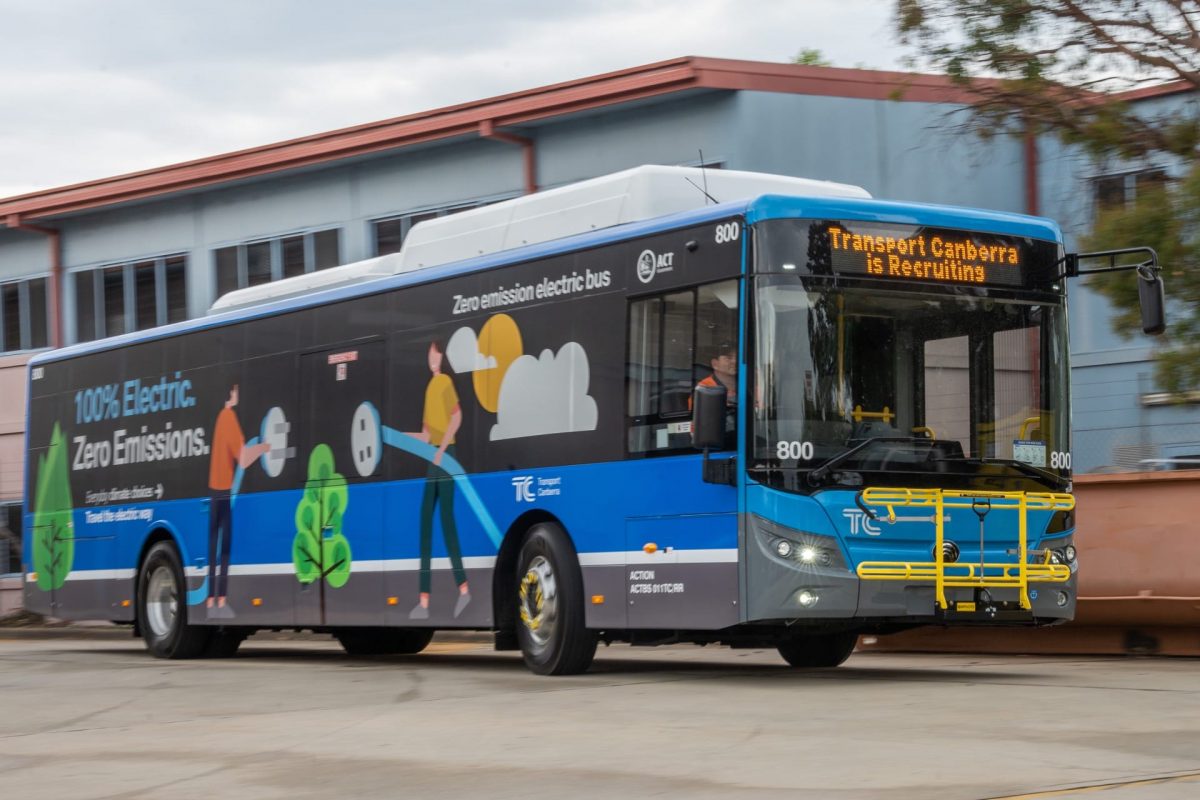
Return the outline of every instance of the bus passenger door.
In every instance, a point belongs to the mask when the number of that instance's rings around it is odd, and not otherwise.
[[[368,476],[360,475],[351,448],[352,421],[359,406],[368,401],[377,409],[384,408],[384,344],[378,339],[343,344],[304,354],[301,358],[301,391],[302,403],[299,457],[304,461],[303,482],[296,513],[297,533],[291,550],[296,574],[296,619],[298,625],[381,625],[384,619],[385,602],[382,577],[382,494],[383,458],[376,459]]]

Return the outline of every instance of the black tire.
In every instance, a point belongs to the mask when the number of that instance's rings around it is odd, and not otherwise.
[[[830,668],[839,666],[851,655],[857,643],[858,634],[854,632],[840,632],[836,633],[818,633],[794,635],[780,640],[777,646],[779,653],[791,666],[799,668]]]
[[[564,531],[556,524],[542,523],[529,530],[520,550],[516,583],[518,617],[517,634],[524,661],[530,670],[539,675],[564,675],[581,673],[587,670],[593,660],[597,645],[597,634],[585,627],[582,574],[574,547]]]
[[[425,649],[432,640],[435,630],[426,628],[401,628],[366,627],[335,629],[334,636],[348,654],[354,656],[399,655],[409,655],[419,653]]]
[[[220,628],[212,632],[210,639],[201,655],[204,658],[229,658],[235,656],[241,644],[248,637],[249,632],[233,628]]]
[[[140,567],[137,584],[137,605],[138,625],[148,649],[156,657],[170,659],[185,659],[199,657],[209,644],[213,631],[210,627],[187,624],[187,589],[179,556],[174,544],[165,541],[154,544]]]

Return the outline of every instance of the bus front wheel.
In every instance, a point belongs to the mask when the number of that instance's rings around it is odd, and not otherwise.
[[[800,668],[826,668],[839,666],[851,655],[857,643],[858,635],[854,632],[797,634],[781,639],[776,646],[780,654],[789,665]]]
[[[530,528],[520,550],[516,586],[519,621],[517,628],[519,644],[527,667],[536,674],[547,675],[577,674],[586,671],[593,660],[597,644],[596,634],[585,627],[582,574],[574,548],[565,532],[555,524],[543,523]]]
[[[158,658],[179,659],[194,658],[202,654],[211,641],[212,628],[187,624],[186,585],[178,552],[172,543],[163,541],[153,545],[142,564],[139,574],[137,588],[137,608],[139,628],[150,652]]]

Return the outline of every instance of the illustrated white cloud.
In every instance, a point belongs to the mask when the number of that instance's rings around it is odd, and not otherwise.
[[[598,417],[597,404],[588,394],[590,376],[587,352],[576,342],[567,342],[555,355],[550,349],[544,350],[537,359],[530,355],[522,355],[511,364],[506,372],[499,392],[498,421],[491,429],[490,440],[500,440],[581,431],[596,430]]]
[[[469,327],[462,327],[455,331],[446,345],[446,355],[454,372],[459,374],[472,372],[485,369],[495,368],[497,364],[495,356],[485,356],[479,351],[477,338],[474,330]]]

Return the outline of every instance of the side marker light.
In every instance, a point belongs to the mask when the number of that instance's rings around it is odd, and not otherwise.
[[[592,595],[591,600],[592,604],[596,605],[600,605],[604,604],[605,600],[605,596],[601,594]]]

